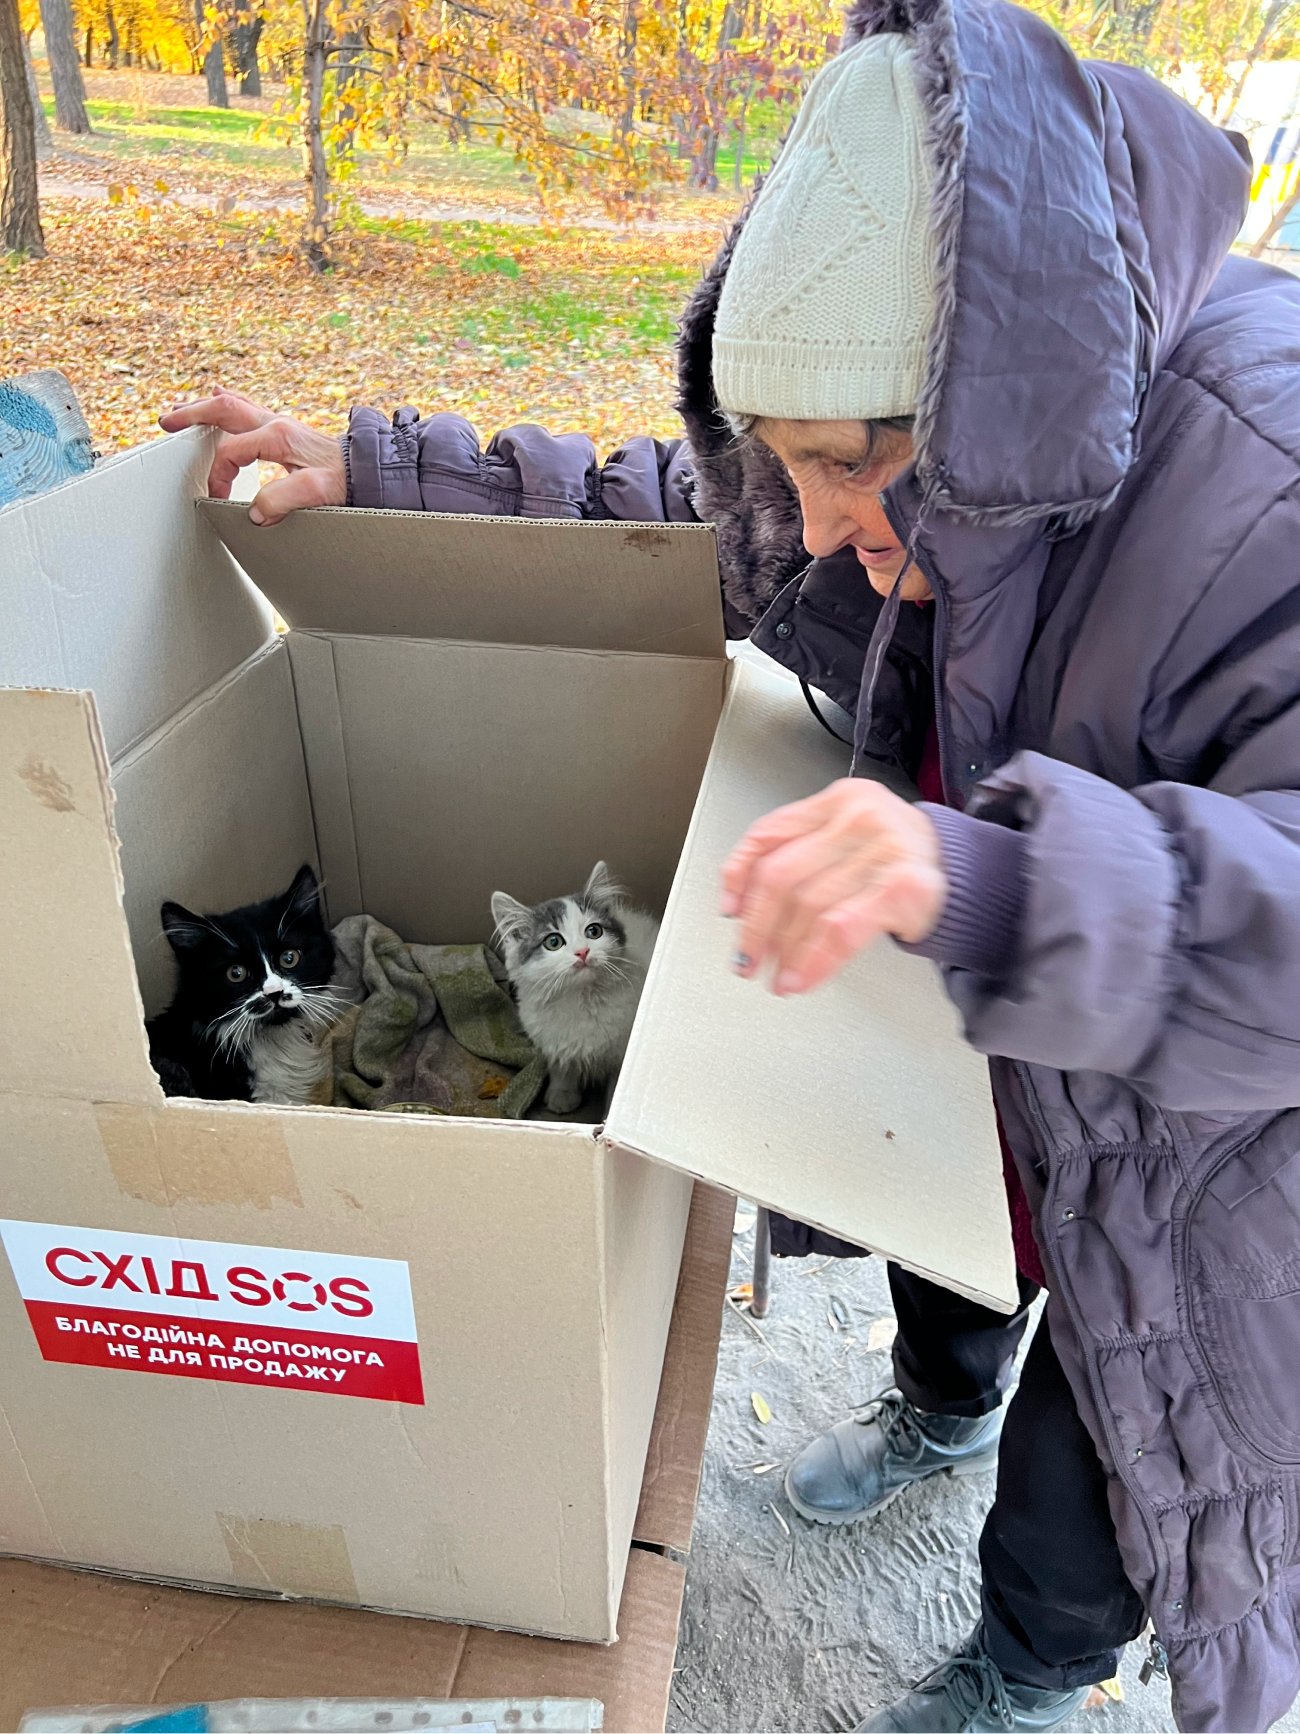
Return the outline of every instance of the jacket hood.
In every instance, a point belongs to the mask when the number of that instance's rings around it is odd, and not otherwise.
[[[967,522],[1012,525],[1047,519],[1073,529],[1109,504],[1135,458],[1145,388],[1209,289],[1244,218],[1250,157],[1243,141],[1214,127],[1159,82],[1131,68],[1081,62],[1049,25],[1008,0],[858,0],[848,14],[844,45],[875,33],[905,33],[914,40],[935,180],[931,211],[939,300],[917,415],[916,485],[931,507]],[[711,381],[712,329],[721,284],[748,206],[685,311],[679,341],[679,406],[698,462],[697,509],[717,524],[736,603],[755,612],[807,561],[798,548],[798,508],[780,465],[749,441],[736,446],[714,400]]]

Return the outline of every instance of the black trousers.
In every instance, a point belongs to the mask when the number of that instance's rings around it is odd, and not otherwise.
[[[1121,1648],[1140,1634],[1147,1616],[1123,1569],[1107,1499],[1105,1477],[1044,1324],[1035,1334],[1006,1417],[999,1454],[996,1493],[980,1542],[984,1635],[990,1654],[1006,1677],[1048,1690],[1066,1690],[1113,1677]],[[889,1278],[898,1325],[894,1354],[896,1383],[911,1403],[928,1413],[978,1417],[997,1407],[1004,1397],[1036,1288],[1021,1278],[1021,1312],[1009,1319],[890,1265]]]

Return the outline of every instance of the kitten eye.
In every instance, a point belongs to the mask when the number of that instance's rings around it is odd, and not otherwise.
[[[247,979],[248,971],[243,965],[231,965],[226,972],[227,980],[234,984],[241,984]]]
[[[291,970],[297,967],[301,961],[301,951],[291,948],[281,952],[278,960],[280,967],[287,970]]]
[[[547,935],[542,943],[544,949],[554,952],[564,947],[565,942],[561,934],[554,932]]]
[[[585,930],[585,937],[590,940],[596,940],[602,938],[605,930],[602,925],[598,923],[590,923]]]

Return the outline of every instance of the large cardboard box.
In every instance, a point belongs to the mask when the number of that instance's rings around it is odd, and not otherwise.
[[[162,1704],[243,1698],[342,1697],[599,1699],[605,1734],[646,1734],[665,1725],[718,1346],[718,1321],[730,1260],[733,1200],[711,1188],[696,1186],[636,1525],[619,1612],[619,1642],[611,1647],[571,1643],[337,1608],[210,1595],[12,1560],[0,1561],[0,1729],[15,1730],[29,1711],[54,1704]],[[508,1731],[522,1724],[509,1716],[481,1718]]]
[[[1014,1273],[987,1082],[929,966],[881,946],[818,996],[779,1003],[731,975],[716,886],[722,857],[752,818],[843,773],[844,755],[809,719],[793,682],[725,658],[713,537],[708,528],[320,512],[259,532],[240,507],[199,501],[211,447],[186,435],[132,452],[52,494],[0,512],[0,579],[6,600],[0,695],[0,896],[9,935],[0,1053],[2,1191],[0,1552],[194,1584],[296,1596],[597,1641],[613,1639],[694,1173],[864,1243],[996,1306],[1014,1305]],[[165,1100],[147,1059],[141,1016],[165,1002],[170,972],[156,912],[163,897],[211,910],[269,894],[307,858],[322,869],[331,920],[363,911],[424,942],[484,940],[493,888],[536,899],[578,884],[601,856],[666,920],[629,1054],[603,1128]]]

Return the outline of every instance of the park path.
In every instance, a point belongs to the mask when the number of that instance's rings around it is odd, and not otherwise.
[[[510,206],[368,195],[358,200],[363,214],[370,218],[433,223],[479,223],[525,228],[539,228],[546,221],[538,211]],[[196,189],[174,189],[162,196],[162,202],[194,210],[222,214],[241,212],[292,214],[299,209],[299,201],[280,193],[258,194],[245,190],[235,193]],[[57,170],[41,173],[41,197],[103,203],[108,198],[108,182],[70,176]],[[644,219],[632,225],[638,234],[682,234],[723,226],[721,213],[716,224],[698,220]],[[596,212],[564,216],[563,227],[618,233],[628,227]],[[124,164],[116,182],[130,182],[129,165]]]

